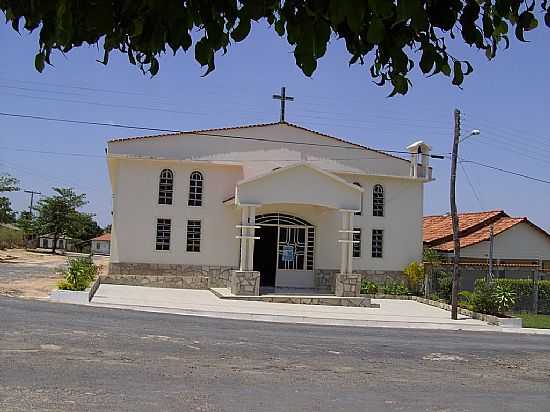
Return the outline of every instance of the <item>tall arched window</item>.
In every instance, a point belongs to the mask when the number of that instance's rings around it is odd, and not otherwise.
[[[360,209],[359,211],[354,213],[354,215],[360,216],[362,215],[363,205],[363,192],[361,192],[361,202]],[[355,182],[353,184],[359,187],[362,187],[361,183]]]
[[[174,180],[173,173],[170,169],[165,169],[161,171],[159,182],[159,190],[158,203],[160,204],[171,205],[173,201],[173,184]]]
[[[373,216],[383,217],[384,215],[384,190],[381,184],[376,184],[373,189]]]
[[[204,182],[203,175],[198,171],[193,171],[190,176],[189,194],[188,205],[191,206],[202,206],[203,186],[203,180]]]

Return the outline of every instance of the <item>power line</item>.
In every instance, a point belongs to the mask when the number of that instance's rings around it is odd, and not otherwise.
[[[187,132],[179,130],[147,127],[128,125],[117,123],[112,123],[88,121],[49,117],[44,116],[15,113],[0,112],[0,116],[58,122],[64,123],[81,124],[129,129],[144,131],[153,131],[157,132],[178,134],[179,133],[188,134],[192,133],[211,137],[222,138],[241,140],[260,141],[264,142],[306,146],[310,146],[331,148],[351,150],[370,150],[381,153],[410,154],[408,151],[402,150],[378,149],[362,146],[358,144],[350,142],[345,145],[337,145],[318,143],[290,141],[250,136],[232,135],[202,131]],[[434,154],[430,155],[435,158],[439,158],[443,155]]]
[[[543,183],[550,184],[550,180],[547,180],[531,176],[518,172],[507,170],[499,167],[486,164],[478,162],[472,160],[468,160],[462,159],[464,160],[460,160],[465,163],[469,163],[482,167],[502,172],[503,173],[509,174],[535,181]]]
[[[461,169],[462,169],[468,183],[481,209],[484,209],[483,204],[470,178],[462,162],[460,162]]]

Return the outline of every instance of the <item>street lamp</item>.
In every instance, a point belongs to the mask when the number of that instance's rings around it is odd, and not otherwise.
[[[452,156],[451,155],[451,162],[450,191],[450,204],[452,221],[454,253],[453,256],[452,294],[451,299],[451,318],[456,321],[458,317],[458,300],[459,278],[460,244],[459,237],[459,222],[456,203],[456,174],[459,144],[469,138],[480,134],[480,131],[476,129],[472,130],[468,135],[461,139],[460,134],[460,111],[455,108],[454,115],[455,125]]]

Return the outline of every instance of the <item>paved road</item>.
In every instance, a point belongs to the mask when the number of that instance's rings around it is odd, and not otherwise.
[[[547,411],[550,407],[550,339],[545,336],[524,336],[488,333],[307,326],[221,320],[59,304],[0,297],[0,411],[44,410],[49,411],[113,410],[146,411],[156,410],[269,411],[335,410],[366,411]]]

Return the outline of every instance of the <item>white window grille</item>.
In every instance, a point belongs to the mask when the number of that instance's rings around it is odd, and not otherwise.
[[[187,252],[200,252],[201,232],[201,220],[188,220],[187,225],[187,246],[186,248]]]
[[[156,242],[156,250],[170,250],[171,226],[171,219],[161,218],[157,219]]]
[[[160,204],[171,205],[173,201],[173,185],[174,181],[173,172],[169,169],[165,169],[161,171],[159,182],[159,194],[158,203]]]
[[[203,181],[204,181],[202,173],[197,171],[191,172],[190,180],[188,206],[202,206],[203,188]]]
[[[360,209],[359,211],[354,213],[354,215],[360,216],[362,215],[363,205],[363,192],[361,192],[361,202]],[[359,187],[362,187],[361,183],[355,182],[353,184]]]
[[[372,257],[375,258],[382,258],[383,256],[383,230],[377,229],[373,229],[372,232]]]
[[[360,258],[361,256],[361,228],[354,228],[354,232],[359,232],[357,233],[353,233],[353,241],[357,242],[359,243],[353,243],[353,255],[351,255],[355,258]]]
[[[384,216],[384,190],[381,184],[376,184],[373,189],[373,216],[382,217]]]

